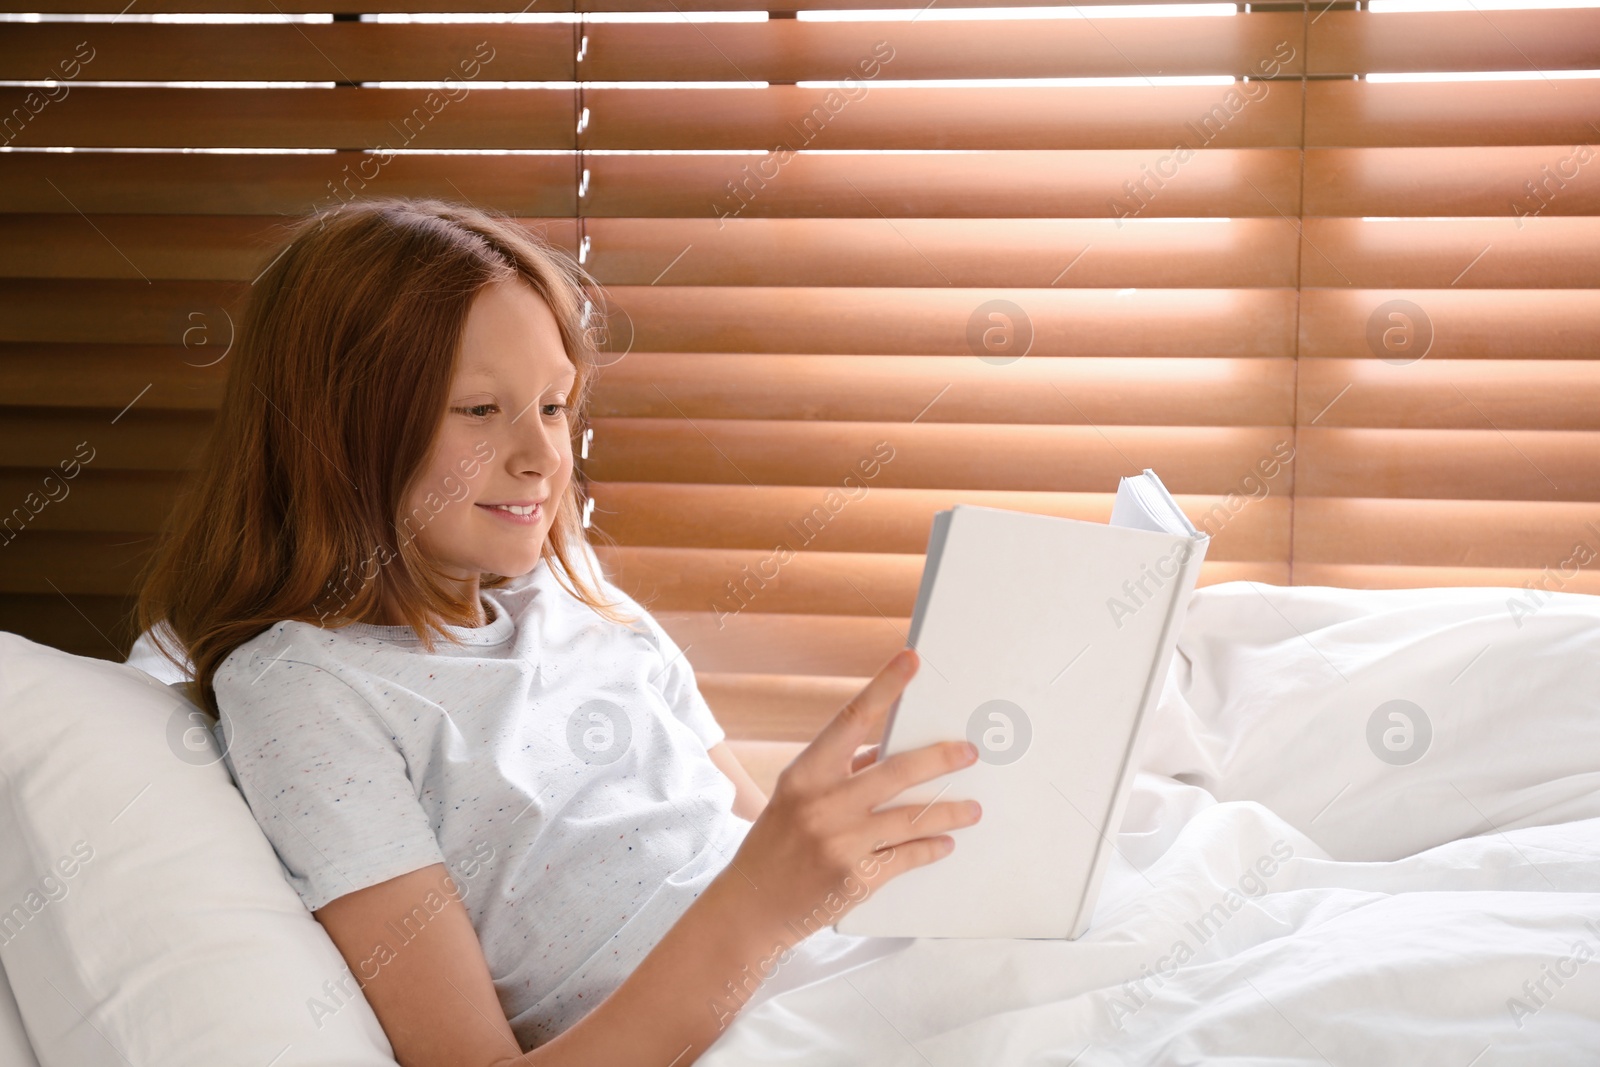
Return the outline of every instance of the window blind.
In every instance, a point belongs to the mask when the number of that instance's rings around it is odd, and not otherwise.
[[[1105,521],[1118,478],[1152,466],[1213,541],[1201,579],[1370,586],[1480,584],[1600,592],[1578,544],[1600,556],[1598,302],[1600,9],[1383,11],[1383,4],[1020,6],[824,3],[745,13],[717,1],[610,3],[606,12],[475,2],[233,4],[226,20],[197,3],[33,2],[37,20],[0,22],[1,386],[4,392],[0,505],[27,513],[5,533],[0,626],[79,653],[121,657],[132,575],[213,417],[238,304],[267,260],[280,219],[361,195],[434,195],[507,211],[581,257],[609,292],[607,357],[579,460],[604,565],[676,638],[733,738],[805,740],[904,642],[933,512],[959,501]]]

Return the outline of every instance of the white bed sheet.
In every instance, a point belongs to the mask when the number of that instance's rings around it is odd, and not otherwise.
[[[12,989],[2,967],[0,967],[0,1067],[39,1067]]]
[[[1363,591],[1232,582],[1197,590],[1163,695],[1144,764],[1090,932],[1077,942],[827,938],[782,968],[699,1063],[710,1067],[752,1063],[909,1065],[1040,1064],[1441,1065],[1471,1067],[1600,1064],[1600,597],[1494,588]],[[1398,753],[1368,727],[1380,708],[1412,709],[1415,749]]]

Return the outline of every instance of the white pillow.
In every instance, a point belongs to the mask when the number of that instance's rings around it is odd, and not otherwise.
[[[0,953],[36,1055],[44,1067],[100,1067],[111,1062],[206,1067],[223,1063],[394,1067],[392,1048],[337,949],[288,884],[274,851],[232,783],[200,710],[138,668],[65,653],[10,633],[0,633],[0,898]]]
[[[1198,589],[1190,603],[1144,767],[1204,787],[1221,801],[1250,800],[1264,804],[1340,860],[1393,860],[1461,837],[1600,816],[1600,596],[1493,587],[1360,590],[1320,586],[1276,586],[1238,580]]]
[[[182,683],[188,680],[192,673],[192,665],[188,663],[186,655],[182,669],[174,664],[157,648],[153,638],[153,631],[159,631],[169,646],[182,652],[181,646],[172,635],[166,622],[157,624],[153,629],[142,632],[134,643],[125,662],[140,669],[160,681],[167,684]]]

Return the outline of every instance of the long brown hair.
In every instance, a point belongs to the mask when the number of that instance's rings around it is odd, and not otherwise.
[[[230,652],[283,619],[325,625],[331,596],[341,601],[334,627],[386,612],[417,630],[429,652],[443,624],[470,625],[477,612],[439,572],[412,537],[398,537],[399,514],[423,470],[441,426],[469,305],[483,286],[520,277],[549,305],[577,374],[569,402],[573,435],[581,434],[598,359],[588,319],[601,302],[598,285],[573,259],[502,215],[437,200],[389,198],[350,202],[333,214],[304,216],[290,226],[288,244],[250,290],[213,432],[158,537],[157,547],[142,576],[135,617],[165,657],[182,667],[179,651],[167,647],[159,623],[181,644],[193,673],[189,696],[213,716],[219,715],[211,680]],[[573,477],[556,505],[541,557],[567,591],[610,621],[632,624],[574,565],[579,558],[593,577],[581,511],[579,478]],[[496,589],[512,578],[483,574],[479,586]]]

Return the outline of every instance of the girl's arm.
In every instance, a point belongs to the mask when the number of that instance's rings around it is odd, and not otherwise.
[[[402,1067],[520,1067],[524,1065],[687,1066],[721,1033],[743,1003],[727,990],[730,980],[745,1000],[759,983],[745,976],[771,972],[777,931],[749,896],[730,883],[714,880],[621,986],[569,1030],[528,1054],[522,1053],[496,993],[482,949],[458,891],[442,863],[343,896],[315,912],[356,975]],[[412,940],[397,945],[395,929],[405,930]]]
[[[357,976],[403,1067],[575,1065],[602,1067],[688,1067],[717,1039],[759,985],[807,935],[834,922],[883,881],[946,855],[953,842],[944,832],[974,823],[978,816],[962,800],[873,810],[906,788],[972,764],[977,752],[968,742],[942,742],[866,764],[856,754],[915,670],[914,652],[897,655],[780,774],[773,795],[730,862],[626,979],[580,1021],[537,1049],[521,1054],[500,1004],[471,921],[443,865],[434,865],[338,898],[315,913]],[[375,953],[373,946],[393,943],[395,928],[416,932],[391,952]]]
[[[736,794],[732,809],[733,813],[753,822],[768,803],[768,798],[724,740],[707,751],[712,760],[735,785]],[[852,763],[851,770],[856,772],[876,760],[878,745],[859,747]]]
[[[757,818],[768,802],[768,798],[742,765],[724,740],[711,747],[708,752],[713,762],[730,780],[737,790],[732,807],[733,814],[752,822]]]

